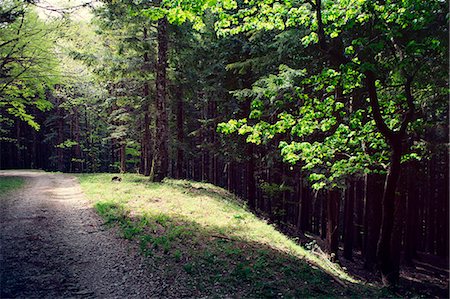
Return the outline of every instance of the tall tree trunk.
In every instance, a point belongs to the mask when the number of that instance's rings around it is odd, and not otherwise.
[[[58,145],[61,145],[64,141],[64,123],[63,114],[60,107],[59,109],[58,107],[58,138],[57,136],[58,141]],[[56,151],[57,151],[57,167],[58,171],[64,171],[64,152],[63,148],[59,146]]]
[[[158,57],[156,69],[156,108],[157,110],[155,148],[154,152],[155,158],[155,169],[154,181],[162,181],[168,174],[169,159],[168,154],[168,120],[166,108],[166,90],[167,80],[166,76],[168,55],[168,22],[165,16],[158,21],[157,35],[158,47]]]
[[[76,144],[74,150],[74,154],[76,161],[74,164],[74,171],[77,172],[81,172],[83,171],[83,167],[82,156],[81,147],[80,142],[81,144],[80,131],[80,120],[78,110],[75,110],[74,113],[75,122],[74,125],[74,136]]]
[[[417,234],[418,212],[419,207],[418,204],[418,194],[417,183],[415,173],[415,169],[418,163],[410,163],[407,169],[407,206],[406,208],[407,212],[405,239],[404,245],[405,259],[406,263],[412,264],[412,260],[416,254],[416,238]]]
[[[182,87],[178,87],[175,93],[177,101],[177,111],[176,115],[177,127],[177,151],[176,172],[176,176],[178,179],[185,178],[184,171],[184,148],[183,150],[184,144],[184,122],[183,99],[183,94],[181,88]]]
[[[390,161],[390,167],[386,179],[382,203],[382,221],[379,239],[377,249],[377,256],[380,269],[382,276],[383,285],[394,285],[398,282],[399,274],[399,260],[394,257],[398,255],[394,252],[399,249],[394,245],[395,241],[393,237],[395,217],[396,191],[401,169],[401,155],[402,151],[401,146],[401,140],[397,140],[397,143],[391,143],[392,151]]]
[[[143,103],[144,111],[143,132],[141,144],[141,165],[140,169],[141,173],[146,176],[150,175],[152,159],[150,153],[151,144],[150,139],[151,139],[150,128],[150,115],[149,82],[145,81],[143,86],[143,90],[144,104]],[[144,72],[148,72],[150,68],[149,63],[150,63],[149,54],[146,50],[143,55],[143,66],[142,68]],[[147,28],[144,27],[143,32],[143,40],[145,44],[147,42],[148,36]]]
[[[23,168],[23,161],[21,151],[21,145],[22,147],[21,140],[21,125],[20,121],[17,120],[15,124],[16,130],[16,149],[15,154],[16,152],[16,162],[17,168]]]
[[[311,232],[311,217],[310,210],[311,202],[311,193],[310,189],[306,186],[303,186],[302,189],[301,208],[301,217],[300,215],[301,223],[301,230],[304,232]]]
[[[247,197],[249,204],[249,206],[253,211],[256,207],[256,190],[255,169],[254,152],[254,148],[253,144],[248,144],[247,147],[247,153],[248,157],[247,166],[247,190]]]
[[[383,283],[387,286],[395,285],[398,281],[399,275],[399,262],[398,258],[400,248],[397,244],[398,240],[394,234],[402,228],[394,227],[394,223],[401,223],[395,220],[395,208],[398,203],[396,203],[396,191],[401,169],[401,157],[403,152],[402,143],[406,135],[406,130],[414,114],[414,103],[411,88],[413,77],[408,77],[405,84],[405,93],[408,109],[403,118],[400,128],[396,132],[389,128],[385,122],[381,113],[377,94],[375,74],[370,70],[365,72],[367,89],[372,110],[372,115],[377,128],[387,141],[390,147],[391,153],[389,169],[387,174],[382,202],[383,207],[382,224],[377,249],[377,256]]]
[[[365,196],[365,189],[364,180],[359,179],[355,182],[354,193],[354,201],[353,208],[354,212],[353,227],[354,237],[353,248],[360,248],[363,255],[365,249],[363,245],[364,228]]]
[[[428,175],[427,180],[428,178],[427,195],[427,208],[426,206],[427,211],[426,228],[425,235],[427,252],[432,253],[434,249],[433,236],[433,225],[434,215],[433,211],[434,207],[435,189],[435,165],[434,161],[430,159],[428,162]]]
[[[142,175],[143,173],[146,177],[150,175],[150,168],[152,161],[151,162],[150,151],[150,121],[149,108],[147,104],[145,104],[144,122],[143,124],[144,130],[142,137],[141,160],[142,165],[141,169]],[[148,90],[148,83],[144,83],[144,90]],[[148,92],[147,95],[148,97]]]
[[[327,196],[320,196],[321,210],[321,221],[320,219],[321,226],[320,235],[321,239],[325,240],[327,236],[327,203],[328,201]]]
[[[37,168],[37,149],[38,145],[37,138],[37,134],[36,130],[33,129],[32,132],[32,144],[31,157],[31,161],[30,165],[32,169]]]
[[[354,231],[354,212],[355,190],[355,184],[352,180],[348,185],[345,195],[344,218],[344,232],[343,236],[344,242],[344,257],[349,260],[352,260]]]
[[[299,171],[296,171],[295,174],[296,190],[295,194],[297,195],[298,199],[297,208],[297,212],[296,227],[299,234],[302,233],[302,206],[301,204],[303,196],[303,182],[300,174]]]
[[[449,157],[446,146],[442,154],[443,157],[441,173],[442,171],[442,177],[440,181],[439,211],[440,215],[438,216],[440,224],[439,229],[440,234],[439,235],[437,254],[443,257],[448,257],[449,253],[449,220],[448,218],[449,208]]]
[[[141,160],[143,164],[142,167],[142,173],[146,176],[150,175],[151,162],[150,149],[150,143],[151,145],[150,138],[151,138],[150,133],[150,119],[149,112],[148,95],[149,97],[148,90],[149,87],[147,81],[144,85],[144,92],[146,99],[147,104],[144,104],[145,110],[144,114],[143,131],[143,136],[141,152]]]
[[[333,261],[338,261],[339,236],[339,223],[340,201],[340,191],[336,190],[328,190],[327,211],[327,236],[326,241],[327,247],[327,251],[330,255],[330,259]]]
[[[383,195],[383,177],[379,174],[370,174],[366,176],[366,216],[367,226],[364,248],[365,246],[364,263],[364,267],[369,270],[374,270],[376,262],[376,258],[377,242],[378,242],[381,224],[382,206],[381,200]]]
[[[126,144],[124,143],[120,145],[120,150],[119,148],[120,154],[120,171],[121,173],[125,173],[126,171]]]

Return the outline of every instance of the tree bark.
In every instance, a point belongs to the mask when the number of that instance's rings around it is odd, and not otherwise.
[[[23,168],[23,161],[21,151],[21,145],[22,147],[21,140],[21,125],[20,121],[16,120],[15,124],[16,130],[16,152],[15,150],[16,155],[16,159],[18,168]]]
[[[409,167],[407,169],[407,208],[406,206],[407,213],[405,238],[404,247],[404,255],[406,263],[412,264],[412,261],[416,254],[416,238],[417,234],[418,212],[419,207],[418,204],[418,197],[419,191],[416,186],[415,167],[418,164],[414,163],[410,163]]]
[[[154,152],[155,158],[155,171],[154,180],[159,182],[163,180],[168,174],[169,159],[168,154],[168,120],[166,108],[166,90],[167,80],[166,76],[168,55],[168,22],[165,16],[158,21],[157,35],[158,47],[158,57],[156,69],[156,108],[157,110],[155,148]]]
[[[353,208],[354,212],[353,225],[354,240],[353,245],[354,248],[360,248],[363,255],[365,249],[363,245],[364,228],[365,196],[365,189],[364,180],[359,179],[355,182],[354,193],[354,201]]]
[[[74,155],[76,160],[74,163],[74,171],[77,172],[82,172],[83,170],[83,162],[81,161],[82,157],[81,147],[80,143],[81,143],[80,133],[80,129],[79,116],[78,110],[74,110],[74,117],[75,121],[74,126],[74,138],[76,143],[74,149]]]
[[[120,171],[121,173],[125,173],[126,171],[126,144],[124,143],[122,144],[121,145],[119,150],[120,152]]]
[[[298,234],[302,233],[302,204],[301,206],[303,195],[303,182],[300,174],[299,171],[296,171],[295,174],[296,190],[295,194],[296,194],[298,199],[297,208],[297,213],[296,226]]]
[[[142,164],[141,169],[141,173],[146,176],[150,175],[152,159],[150,153],[151,142],[150,125],[150,115],[149,82],[145,81],[143,86],[144,108],[144,114],[143,129],[141,155],[141,162]],[[144,72],[148,72],[150,59],[149,58],[149,54],[146,50],[143,55],[143,66],[142,68]],[[143,27],[143,43],[147,42],[148,36],[147,28]]]
[[[148,103],[143,107],[145,107],[143,129],[144,129],[143,136],[141,154],[142,157],[141,160],[143,164],[142,168],[142,172],[145,176],[149,176],[150,174],[151,163],[150,150],[150,124],[149,107]],[[146,90],[148,90],[148,83],[145,83],[144,88]],[[144,94],[147,93],[146,97],[147,95],[148,97],[148,92],[144,92]]]
[[[247,147],[247,153],[248,157],[247,166],[247,179],[248,177],[247,184],[247,197],[249,204],[249,206],[253,211],[256,207],[256,188],[255,171],[254,152],[254,148],[253,144],[248,144]]]
[[[390,163],[388,173],[386,179],[382,202],[383,209],[381,230],[377,248],[377,256],[382,278],[383,284],[387,286],[395,285],[398,281],[399,275],[399,260],[395,257],[399,256],[399,248],[394,232],[398,231],[399,227],[394,227],[395,219],[395,214],[396,198],[396,191],[401,169],[401,157],[403,152],[402,143],[406,135],[406,130],[414,114],[414,107],[413,98],[411,92],[411,85],[413,77],[408,77],[405,84],[405,93],[408,109],[404,116],[402,123],[398,131],[394,131],[389,128],[385,122],[382,116],[377,95],[375,74],[371,71],[365,71],[366,80],[366,84],[369,95],[370,105],[372,109],[372,114],[377,128],[389,144],[391,152]]]
[[[177,129],[177,152],[176,173],[176,177],[179,179],[185,178],[184,171],[184,148],[183,150],[184,142],[184,123],[183,100],[183,94],[181,88],[182,87],[178,87],[175,93],[177,101],[177,111],[176,115]]]
[[[320,230],[320,235],[321,239],[325,240],[327,235],[327,204],[328,200],[326,194],[325,196],[321,195],[323,196],[320,196],[321,209],[320,222],[321,229]]]
[[[370,174],[366,176],[366,216],[367,226],[364,248],[365,246],[364,263],[364,267],[369,270],[374,270],[376,262],[376,256],[377,244],[379,237],[381,223],[382,205],[381,201],[383,194],[383,176],[376,174]]]
[[[307,186],[303,186],[302,192],[301,205],[301,217],[300,215],[301,223],[301,230],[304,232],[311,232],[311,217],[310,213],[311,199],[311,192]]]
[[[449,220],[448,218],[449,212],[449,157],[446,146],[442,154],[443,158],[442,165],[442,178],[439,185],[441,187],[440,191],[439,212],[440,213],[439,220],[440,224],[439,229],[440,234],[439,235],[437,255],[444,257],[448,257],[449,253]]]
[[[60,107],[57,108],[58,114],[58,138],[57,136],[58,141],[58,145],[61,145],[64,141],[64,124],[63,113]],[[62,171],[61,172],[65,170],[64,163],[64,152],[63,148],[59,147],[57,147],[57,167],[58,171]]]
[[[336,190],[328,190],[327,211],[327,236],[326,240],[327,246],[327,251],[330,255],[330,259],[334,262],[338,260],[339,236],[339,221],[340,199],[340,191]]]
[[[353,247],[354,227],[354,211],[355,189],[355,182],[350,182],[346,191],[345,201],[344,214],[344,232],[343,236],[344,242],[344,257],[349,260],[352,260]]]
[[[385,285],[389,286],[394,285],[398,282],[399,274],[399,260],[394,258],[397,255],[395,251],[397,246],[394,246],[393,234],[394,228],[395,215],[396,191],[401,169],[401,155],[402,151],[401,146],[401,139],[391,143],[392,151],[390,161],[390,167],[387,174],[382,202],[382,221],[379,239],[377,249],[377,256],[383,283]]]

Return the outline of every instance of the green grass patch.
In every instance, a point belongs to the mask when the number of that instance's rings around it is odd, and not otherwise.
[[[361,283],[344,272],[340,267],[314,255],[280,232],[273,226],[258,218],[246,209],[245,205],[234,196],[223,189],[210,184],[193,182],[182,180],[167,180],[163,183],[150,183],[145,177],[133,174],[122,175],[122,183],[111,182],[112,174],[85,174],[79,176],[81,186],[97,211],[104,219],[107,224],[119,227],[123,237],[138,242],[142,252],[166,280],[172,283],[174,288],[184,289],[184,296],[193,297],[215,296],[222,297],[266,298],[281,297],[287,298],[306,297],[373,297],[375,293],[370,287]],[[346,282],[348,287],[344,288],[333,280],[331,274]]]
[[[11,191],[21,188],[24,185],[25,181],[23,178],[19,177],[2,177],[4,176],[0,177],[0,194],[4,194]]]

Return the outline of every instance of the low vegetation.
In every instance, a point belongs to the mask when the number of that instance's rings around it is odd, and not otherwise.
[[[24,179],[19,177],[0,177],[0,195],[4,194],[11,191],[19,188],[23,186],[24,184]]]
[[[139,242],[142,253],[149,257],[149,264],[162,271],[167,283],[188,286],[190,290],[189,296],[202,296],[271,297],[301,297],[358,296],[371,297],[375,295],[374,290],[349,276],[338,266],[316,256],[276,230],[273,226],[258,218],[248,211],[238,199],[226,191],[210,184],[178,180],[166,180],[162,183],[150,183],[146,177],[130,174],[123,175],[121,182],[112,182],[112,174],[85,174],[79,176],[82,188],[98,212],[109,225],[119,227],[124,238]]]

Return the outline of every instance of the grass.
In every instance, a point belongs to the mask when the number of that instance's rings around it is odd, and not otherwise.
[[[318,257],[278,231],[271,225],[255,216],[235,197],[226,191],[210,184],[178,180],[167,180],[163,183],[149,183],[146,178],[138,175],[128,174],[122,176],[122,183],[111,182],[112,174],[84,174],[79,176],[82,188],[98,212],[109,226],[118,226],[124,238],[137,241],[143,254],[148,256],[149,264],[153,266],[173,288],[187,296],[266,298],[281,297],[285,298],[312,297],[374,297],[374,290],[351,277],[338,266]],[[347,287],[340,286],[331,275],[346,283]]]
[[[20,188],[24,185],[24,179],[20,177],[0,177],[0,195]]]

